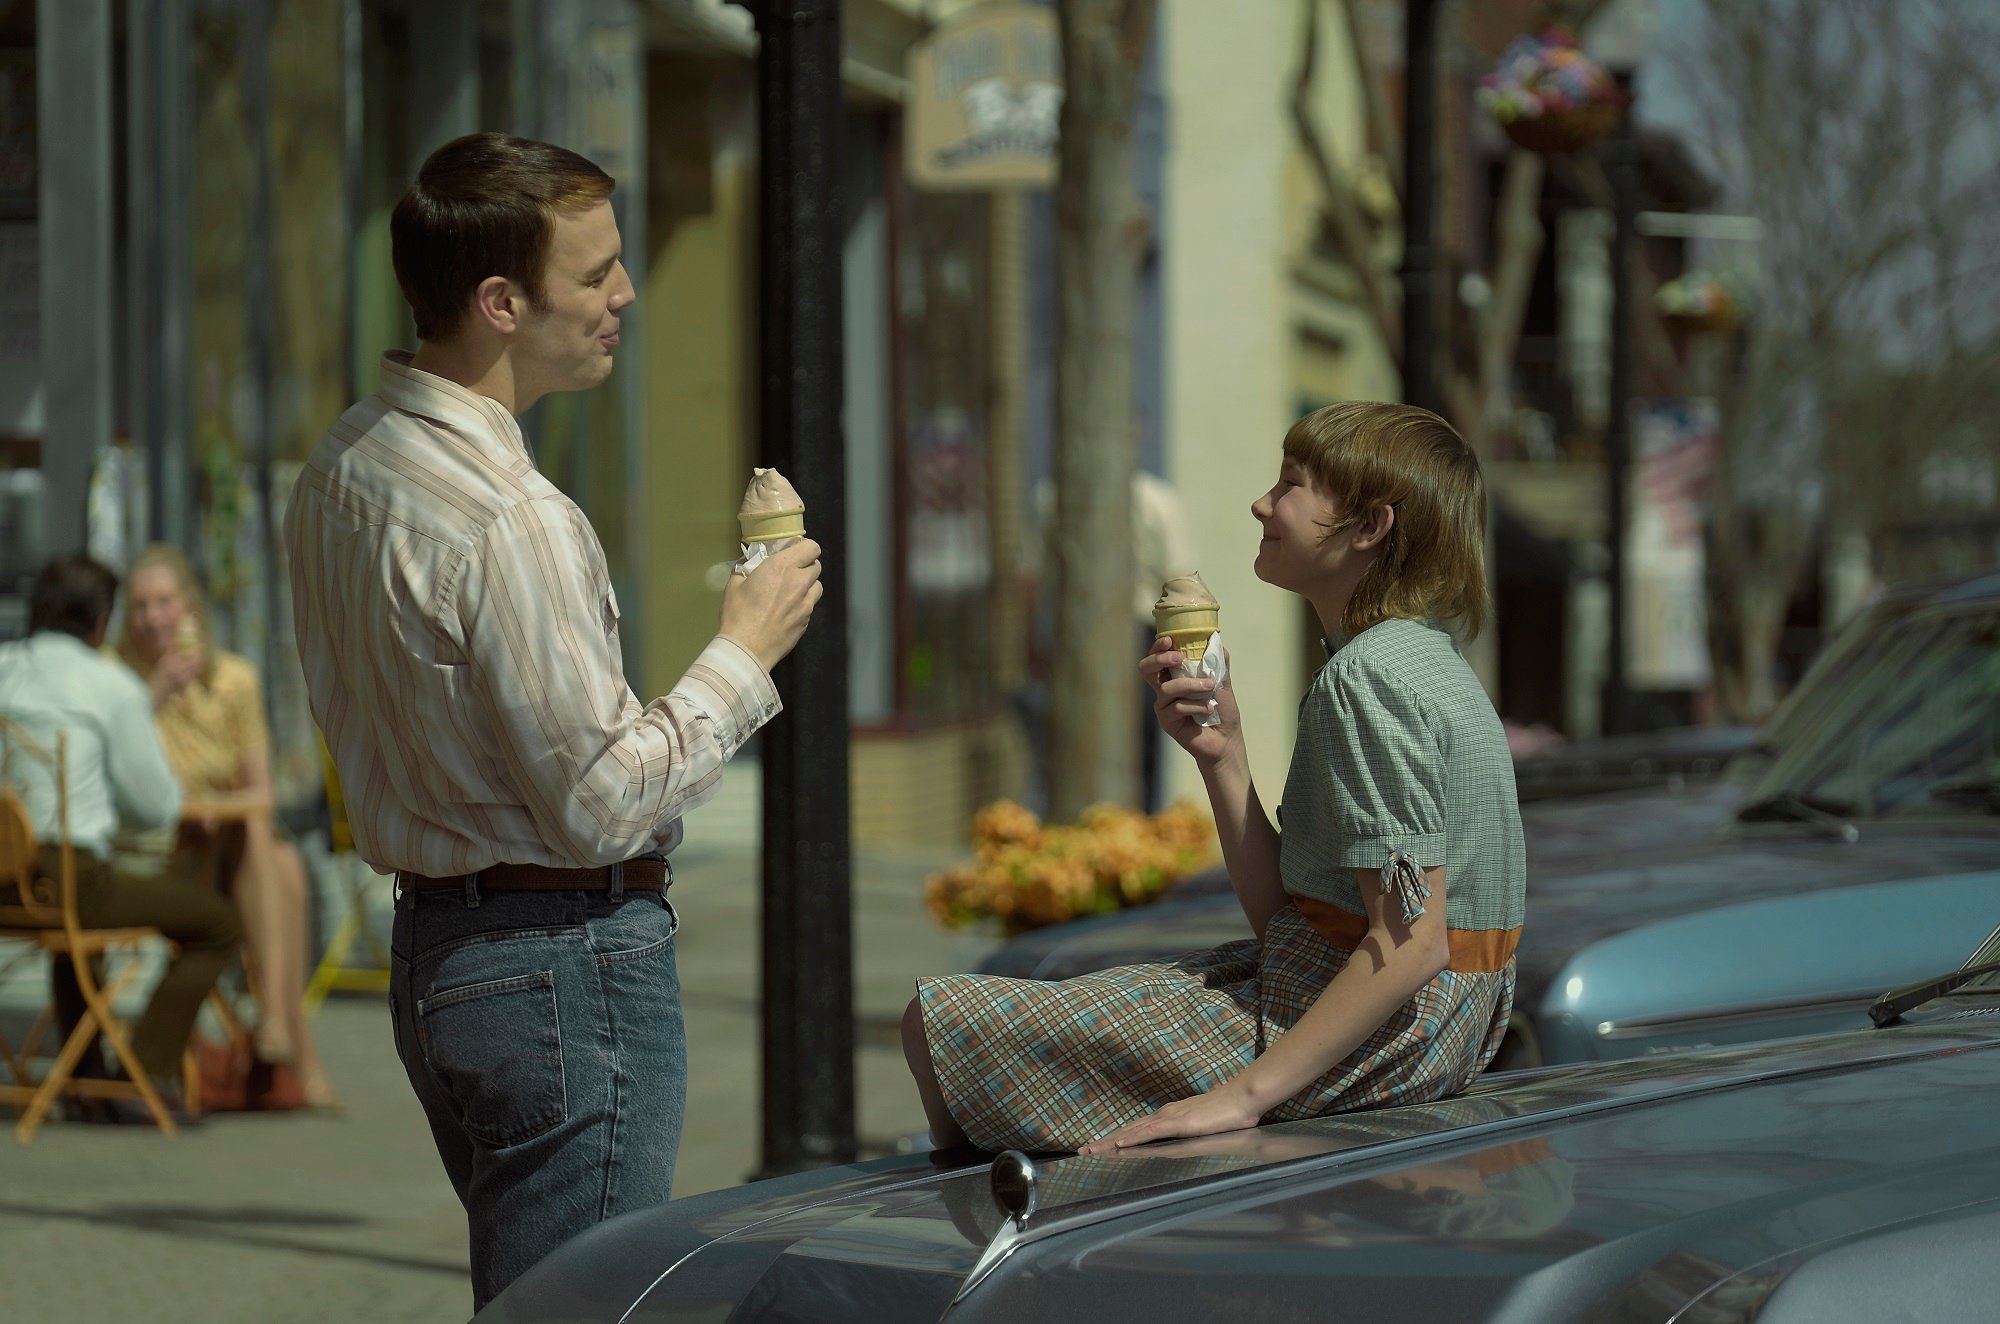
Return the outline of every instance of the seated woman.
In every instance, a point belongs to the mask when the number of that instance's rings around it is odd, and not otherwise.
[[[1206,782],[1232,886],[1257,937],[1164,963],[1129,966],[1053,983],[966,975],[922,980],[904,1021],[905,1047],[937,1144],[1104,1153],[1158,1139],[1210,1135],[1322,1114],[1435,1100],[1461,1091],[1494,1056],[1509,1018],[1526,885],[1522,829],[1504,734],[1490,701],[1441,620],[1476,634],[1488,610],[1483,555],[1486,502],[1478,461],[1446,422],[1421,408],[1352,402],[1319,410],[1290,429],[1277,483],[1250,507],[1262,532],[1254,567],[1259,579],[1304,596],[1325,628],[1329,657],[1304,696],[1278,830],[1266,815],[1250,775],[1237,701],[1229,682],[1181,675],[1181,655],[1163,638],[1141,662],[1161,728],[1194,758]]]
[[[245,949],[254,967],[260,1008],[255,1051],[264,1062],[292,1064],[308,1106],[337,1107],[303,1012],[310,899],[302,858],[276,831],[269,759],[269,740],[257,672],[245,658],[216,649],[209,631],[200,589],[186,557],[172,546],[156,545],[139,554],[131,567],[117,652],[145,680],[154,702],[157,724],[170,761],[188,797],[176,849],[189,855],[209,881],[234,897],[244,918]]]

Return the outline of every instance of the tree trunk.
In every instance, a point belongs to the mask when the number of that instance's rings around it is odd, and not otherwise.
[[[1131,486],[1138,462],[1134,330],[1139,270],[1148,224],[1137,193],[1134,124],[1142,67],[1154,24],[1157,0],[1060,0],[1058,7],[1066,88],[1061,120],[1060,175],[1057,191],[1059,310],[1057,335],[1056,526],[1054,539],[1055,632],[1050,742],[1052,815],[1065,820],[1100,799],[1134,804],[1138,797],[1139,699],[1131,600],[1134,586]]]

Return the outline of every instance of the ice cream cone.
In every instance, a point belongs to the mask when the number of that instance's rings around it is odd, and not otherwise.
[[[1153,607],[1156,629],[1159,635],[1170,639],[1189,664],[1198,663],[1205,654],[1209,641],[1219,629],[1219,604],[1197,573],[1168,579]]]
[[[1208,624],[1199,626],[1191,623],[1174,628],[1161,630],[1160,634],[1171,640],[1175,648],[1188,663],[1199,663],[1204,656],[1210,640],[1217,632],[1217,612],[1211,611],[1206,613]]]
[[[756,468],[738,512],[743,544],[772,542],[805,536],[805,504],[791,484],[775,469]]]
[[[794,537],[803,537],[805,533],[804,508],[796,510],[753,516],[739,516],[741,539],[744,543],[772,541]]]

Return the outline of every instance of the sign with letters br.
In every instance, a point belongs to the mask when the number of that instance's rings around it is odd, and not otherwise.
[[[1009,1],[978,6],[945,23],[912,48],[906,65],[910,89],[905,126],[905,174],[912,186],[937,192],[1052,187],[1056,180],[1058,129],[1063,93],[1056,19],[1052,7]]]

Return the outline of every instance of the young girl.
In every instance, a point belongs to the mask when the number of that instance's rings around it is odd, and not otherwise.
[[[1422,408],[1350,402],[1316,411],[1290,429],[1277,484],[1250,507],[1261,528],[1256,575],[1307,599],[1323,624],[1329,656],[1300,706],[1294,754],[1276,829],[1252,781],[1231,685],[1179,676],[1180,657],[1163,638],[1141,662],[1161,727],[1197,761],[1207,787],[1231,883],[1257,937],[1160,964],[1133,965],[1054,983],[968,975],[921,980],[904,1022],[904,1044],[937,1144],[1102,1154],[1149,1141],[1233,1131],[1272,1121],[1441,1099],[1462,1089],[1493,1058],[1509,1018],[1524,900],[1525,858],[1511,763],[1497,714],[1442,622],[1476,635],[1487,614],[1483,553],[1485,498],[1478,462],[1446,422]],[[1197,724],[1211,710],[1220,726]]]

